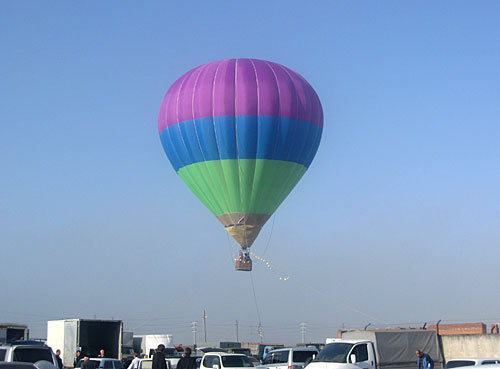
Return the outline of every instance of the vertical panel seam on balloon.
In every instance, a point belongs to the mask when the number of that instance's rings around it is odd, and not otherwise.
[[[189,172],[188,171],[187,176],[191,178],[191,183],[193,183],[193,186],[198,189],[198,192],[203,195],[203,196],[206,200],[207,197],[204,191],[197,185],[195,181],[193,181],[193,178]],[[168,137],[169,137],[173,152],[179,157],[179,155],[175,149],[175,144],[174,146],[170,130],[171,126],[166,129]],[[186,167],[188,165],[182,165],[181,167],[176,170],[177,174],[180,175],[179,173],[181,169]]]
[[[195,122],[194,102],[196,89],[198,81],[202,71],[201,67],[200,70],[196,78],[194,83],[193,88],[191,99],[191,105],[192,119],[196,138],[199,149],[200,147],[200,152],[204,161],[206,161],[206,159],[202,149],[201,144],[199,140],[198,134]]]
[[[299,120],[300,117],[299,112],[299,96],[293,79],[287,69],[280,65],[279,66],[286,74],[290,80],[293,87],[293,91],[295,92],[295,96],[297,103],[297,108],[296,117],[295,119]],[[293,123],[292,127],[293,131],[292,137],[294,137],[296,130],[297,125]],[[282,159],[289,161],[289,152],[287,152],[284,158]],[[290,151],[290,146],[289,148],[288,146],[287,151]]]
[[[255,179],[257,164],[257,159],[259,138],[259,134],[260,110],[260,92],[259,88],[260,88],[258,76],[254,62],[252,59],[249,59],[253,67],[254,71],[257,89],[257,120],[256,145],[255,154],[256,152],[255,159],[254,172],[252,180],[252,190],[250,196],[248,211],[251,212],[253,209],[253,203],[255,184]]]
[[[219,158],[219,160],[222,160],[219,143],[218,143],[216,126],[215,121],[215,84],[218,71],[222,62],[219,62],[216,69],[213,79],[212,88],[212,121],[214,129],[215,139],[215,140],[217,147]]]
[[[292,77],[286,68],[279,64],[277,64],[286,74],[290,80],[291,84],[293,87],[293,91],[294,91],[297,103],[297,109],[296,116],[295,120],[299,121],[299,106],[298,99],[299,99],[296,87],[294,81]],[[286,187],[289,182],[293,180],[294,177],[294,173],[288,173],[287,178],[283,178],[282,183],[281,190]],[[296,133],[297,129],[297,123],[293,124],[292,125],[293,132],[290,136],[293,138]],[[282,160],[290,161],[288,156],[290,156],[288,153]],[[292,188],[288,194],[284,197],[282,201],[289,195],[297,183],[292,187]],[[294,118],[289,117],[290,121]],[[290,148],[286,149],[290,150]]]
[[[182,133],[180,126],[179,113],[179,103],[180,93],[183,85],[190,74],[191,76],[192,71],[187,73],[186,74],[179,87],[177,92],[176,103],[176,122],[177,120],[176,126],[178,127],[179,133],[180,136],[183,144],[186,150],[186,157],[189,157],[189,152],[183,136]]]
[[[222,173],[224,182],[227,190],[228,186],[226,179],[226,175],[224,170],[224,166],[222,164],[222,158],[219,144],[217,136],[217,131],[215,121],[215,86],[216,80],[220,66],[222,65],[223,61],[220,61],[218,64],[214,74],[212,85],[212,124],[213,122],[215,140],[219,157],[219,163]],[[229,210],[231,202],[230,199],[229,191],[226,191],[225,196],[226,194],[226,201],[228,205]]]
[[[198,81],[202,71],[205,66],[202,66],[196,78],[193,88],[192,96],[191,101],[191,106],[193,125],[198,146],[203,159],[203,163],[202,165],[205,169],[205,174],[207,174],[206,179],[208,181],[210,181],[213,189],[217,189],[217,184],[213,179],[210,171],[207,165],[205,156],[202,149],[199,139],[197,130],[196,125],[194,109],[194,102],[196,89]],[[212,200],[221,208],[223,207],[218,204],[217,196],[212,196]],[[216,195],[215,193],[212,195]]]
[[[323,118],[322,120],[323,113],[321,103],[319,97],[314,89],[310,84],[302,75],[298,74],[297,76],[303,81],[305,85],[309,87],[309,91],[311,92],[316,104],[319,108],[321,112],[321,119],[319,119],[317,123],[318,123],[322,129],[323,125]],[[310,122],[314,123],[317,121],[312,121]],[[291,71],[288,67],[287,69]],[[320,122],[322,123],[320,124],[319,124]]]
[[[288,137],[293,137],[296,131],[296,124],[292,124],[292,117],[287,117],[290,123],[288,128],[287,137],[285,137],[285,141],[284,154],[280,160],[286,161],[290,161],[289,158],[290,154],[288,153],[291,149],[290,145],[285,145],[289,140],[294,141]],[[299,109],[298,94],[292,77],[282,65],[276,64],[279,68],[283,71],[290,81],[296,102],[296,118],[298,121],[299,113]],[[288,182],[293,179],[293,173],[289,172],[286,177],[282,179],[281,183],[277,184],[279,185],[278,193],[284,188],[286,188]],[[291,134],[289,133],[291,129]]]
[[[301,150],[298,156],[298,159],[305,158],[306,149],[308,146],[308,138],[310,138],[311,132],[311,131],[314,127],[313,118],[314,118],[313,113],[313,109],[314,107],[312,102],[312,98],[310,93],[311,87],[301,79],[302,81],[302,85],[304,86],[304,90],[306,95],[308,99],[308,104],[307,108],[311,108],[310,109],[311,113],[310,112],[310,117],[307,118],[309,119],[300,120],[301,124],[305,124],[301,122],[307,121],[308,123],[304,126],[308,128],[307,129],[306,139],[305,139],[301,148],[299,149]],[[309,147],[311,146],[310,144]]]
[[[324,125],[323,120],[324,119],[323,115],[323,111],[320,99],[313,87],[311,85],[311,91],[315,99],[316,104],[318,110],[319,108],[318,124],[320,129],[319,130],[319,138],[316,136],[318,136],[318,132],[316,133],[315,144],[315,145],[311,150],[308,156],[308,164],[309,162],[308,168],[312,161],[315,156],[320,144]]]
[[[176,115],[177,121],[176,125],[178,128],[180,137],[186,150],[186,155],[189,156],[189,153],[180,127],[179,116],[179,99],[181,90],[183,85],[187,78],[191,75],[192,71],[189,73],[187,73],[181,83],[177,92],[176,103]],[[198,186],[200,193],[204,194],[204,198],[207,202],[209,198],[202,189]],[[192,184],[196,183],[190,173],[187,170],[189,176],[192,180]],[[187,166],[186,163],[183,167]],[[212,201],[209,201],[209,202],[213,204]]]
[[[308,168],[311,163],[314,156],[319,145],[316,145],[316,140],[318,133],[321,140],[322,128],[322,120],[320,115],[315,120],[316,110],[318,109],[322,110],[321,105],[319,98],[310,84],[301,76],[299,77],[304,85],[311,104],[311,111],[312,111],[309,123],[312,125],[307,127],[309,128],[308,136],[312,136],[312,140],[305,142],[311,142],[311,146],[304,145],[302,152],[300,157],[304,157],[307,161],[303,164]]]
[[[205,169],[205,173],[208,174],[206,180],[211,182],[212,188],[217,188],[216,184],[213,180],[210,172],[206,163],[206,159],[204,154],[200,143],[196,126],[195,116],[194,109],[194,102],[197,83],[202,71],[205,66],[202,66],[196,78],[193,88],[191,103],[191,107],[193,122],[194,129],[197,142],[200,149],[200,153],[202,154],[203,159],[203,163],[202,165]],[[219,208],[221,208],[220,204],[218,204],[217,197],[212,195],[212,199],[215,204],[219,205]]]
[[[236,107],[237,109],[237,80],[238,62],[238,58],[236,58],[235,65],[235,70],[234,95],[234,99],[235,109],[234,113],[235,119],[235,135],[236,153],[237,155],[238,173],[239,196],[240,202],[240,208],[239,206],[240,212],[242,209],[242,201],[241,190],[242,192],[240,174],[241,169],[240,162],[238,146],[238,133],[237,126],[238,118],[237,120],[238,114]]]
[[[278,146],[279,140],[279,134],[282,123],[282,119],[281,100],[281,91],[278,78],[276,72],[272,66],[272,63],[267,62],[265,62],[271,70],[275,79],[278,91],[278,98],[279,122],[275,135],[275,144],[273,150],[273,152],[271,158],[272,160],[276,160],[276,150]],[[266,196],[269,197],[269,194]]]
[[[175,154],[179,160],[179,168],[176,169],[177,174],[181,168],[185,166],[186,165],[182,162],[181,157],[177,151],[172,139],[171,130],[170,130],[172,126],[167,126],[166,131],[172,145],[172,150]],[[168,102],[166,102],[166,107],[165,112],[166,110],[165,116],[165,120],[168,125],[168,103],[170,102],[171,96],[171,94],[168,98]]]
[[[212,98],[211,102],[212,112],[212,121],[214,132],[214,137],[217,148],[217,153],[219,157],[218,164],[220,166],[226,188],[228,187],[225,178],[224,167],[223,169],[221,151],[217,134],[217,126],[215,122],[215,88],[216,80],[218,73],[223,61],[219,61],[216,68],[213,78],[212,85],[212,95],[211,93]],[[223,195],[227,195],[225,199],[227,204],[227,207],[230,208],[230,203],[231,203],[228,191]],[[228,210],[225,210],[220,213],[223,213]]]
[[[169,138],[169,140],[171,144],[172,152],[177,158],[178,159],[177,164],[180,164],[181,161],[178,154],[175,150],[175,147],[172,141],[169,128],[168,125],[168,103],[170,99],[171,95],[167,92],[165,96],[163,106],[165,106],[165,118],[166,126],[167,127],[162,130],[165,131]],[[178,172],[180,168],[181,167],[177,168],[174,165],[174,170],[175,170],[177,174]],[[168,153],[167,156],[168,158]]]
[[[277,127],[277,131],[275,135],[275,143],[272,154],[271,158],[274,160],[275,159],[275,155],[278,142],[278,139],[279,129],[282,123],[281,101],[281,92],[279,82],[275,71],[271,64],[265,60],[265,64],[269,67],[272,72],[275,79],[278,92],[278,113],[279,123]]]

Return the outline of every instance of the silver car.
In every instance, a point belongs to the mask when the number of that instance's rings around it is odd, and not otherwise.
[[[57,361],[55,355],[50,347],[42,343],[38,343],[30,341],[28,342],[20,343],[2,344],[0,347],[0,361],[11,362],[18,362],[31,363],[35,364],[42,361],[45,361],[58,368]]]

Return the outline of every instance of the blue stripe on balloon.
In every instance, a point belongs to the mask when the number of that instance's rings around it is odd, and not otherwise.
[[[161,142],[168,157],[176,171],[187,165],[203,161],[226,159],[263,159],[280,160],[294,162],[309,167],[314,157],[320,143],[322,128],[318,125],[305,121],[289,118],[266,116],[227,116],[203,118],[181,122],[165,129],[160,133]]]

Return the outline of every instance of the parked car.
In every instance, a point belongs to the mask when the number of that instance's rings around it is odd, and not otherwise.
[[[126,369],[130,366],[130,365],[133,360],[133,358],[128,358],[130,359],[126,359],[124,362],[123,360],[122,358],[123,366]]]
[[[247,355],[247,358],[252,362],[254,366],[256,366],[260,365],[260,361],[256,358],[252,356]]]
[[[138,369],[152,369],[152,359],[150,358],[143,358],[145,359],[140,359],[138,366]],[[170,361],[166,358],[165,360],[167,364],[167,369],[172,369]],[[126,367],[125,369],[127,369]]]
[[[228,348],[226,352],[235,353],[243,354],[247,356],[251,356],[251,350],[248,348]]]
[[[182,357],[182,353],[178,351],[174,348],[173,350],[170,348],[166,348],[164,352],[165,356],[167,360],[168,366],[169,369],[176,369],[177,365],[177,364]]]
[[[138,369],[151,369],[152,367],[152,359],[148,358],[143,358],[145,359],[140,359],[138,366]],[[127,369],[126,367],[125,369]]]
[[[262,360],[262,364],[257,367],[261,369],[301,369],[316,357],[318,350],[314,347],[295,347],[293,348],[282,348],[270,351],[266,355],[266,357]]]
[[[196,364],[196,368],[199,369],[201,364],[201,362],[203,358],[202,356],[192,356],[195,360]]]
[[[11,362],[37,363],[41,361],[46,361],[57,368],[57,360],[51,348],[43,343],[34,341],[15,341],[8,344],[2,344],[0,347],[0,361]]]
[[[35,365],[31,363],[17,362],[0,362],[0,369],[38,369]]]
[[[447,369],[460,367],[480,365],[499,364],[500,364],[500,358],[465,358],[463,359],[457,359],[449,360],[446,364],[445,368]]]
[[[485,364],[473,365],[474,366],[468,365],[460,367],[455,367],[452,369],[500,369],[500,364],[487,364],[489,363]]]
[[[223,369],[238,368],[249,367],[253,368],[255,366],[253,364],[247,356],[242,354],[238,354],[219,352],[207,352],[203,357],[200,365],[200,369]]]
[[[121,361],[117,359],[107,358],[91,358],[88,360],[94,363],[94,368],[97,369],[124,369],[123,365]],[[81,368],[82,362],[85,360],[81,360],[76,364],[75,368]]]

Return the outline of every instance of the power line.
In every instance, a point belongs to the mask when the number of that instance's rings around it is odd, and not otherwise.
[[[252,272],[250,272],[250,276],[252,288],[257,314],[258,319],[259,323],[258,329],[258,333],[261,339],[261,343],[263,338],[263,333],[261,320],[260,313],[257,300],[256,295]]]
[[[275,222],[276,214],[276,212],[273,216],[273,219],[269,236],[266,246],[262,254],[263,257],[267,251],[271,241],[271,239],[273,232]]]

